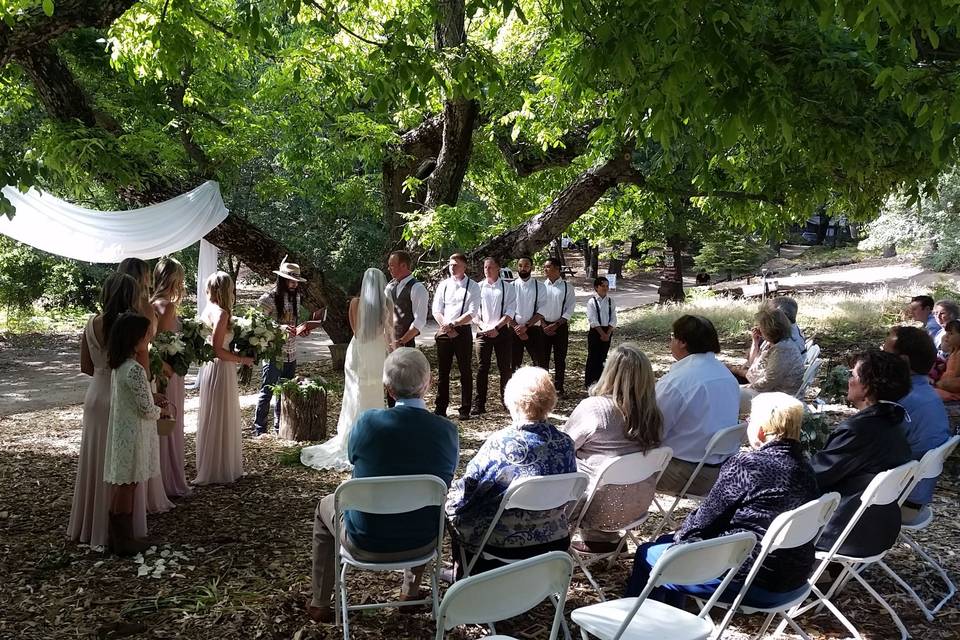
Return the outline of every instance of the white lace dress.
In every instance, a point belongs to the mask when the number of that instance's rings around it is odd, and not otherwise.
[[[160,416],[160,409],[154,404],[149,381],[143,368],[135,359],[129,359],[112,372],[110,409],[104,465],[104,482],[111,484],[124,484],[144,482],[160,474],[159,442],[156,422]]]
[[[352,339],[348,347],[345,364],[345,378],[341,409],[335,436],[323,444],[306,447],[301,450],[301,464],[318,469],[331,469],[339,471],[353,470],[348,458],[349,435],[359,415],[365,410],[385,407],[382,377],[387,350],[385,339],[381,336],[375,339],[367,342],[359,342],[356,338]]]

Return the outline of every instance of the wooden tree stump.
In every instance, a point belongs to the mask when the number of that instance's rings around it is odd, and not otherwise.
[[[302,393],[284,393],[281,397],[281,414],[279,430],[279,435],[282,439],[298,441],[322,441],[327,439],[327,395],[325,390],[320,389]]]
[[[348,344],[333,343],[328,347],[331,358],[333,371],[344,372],[345,365],[345,361]]]

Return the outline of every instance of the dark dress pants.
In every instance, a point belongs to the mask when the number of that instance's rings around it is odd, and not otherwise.
[[[261,386],[256,409],[253,428],[255,434],[264,434],[268,432],[269,428],[267,424],[270,402],[274,395],[271,387],[281,379],[294,379],[296,370],[296,361],[284,362],[279,366],[274,362],[267,362],[262,366]],[[281,409],[281,403],[278,397],[275,404],[274,428],[279,430],[279,425]]]
[[[469,326],[457,327],[458,335],[452,338],[438,336],[436,342],[439,373],[438,380],[436,406],[435,412],[440,415],[445,415],[450,401],[450,376],[454,357],[456,357],[460,376],[461,394],[461,400],[459,411],[461,417],[469,415],[472,395],[472,365],[473,343],[472,333]]]
[[[610,345],[610,341],[603,341],[597,328],[591,328],[588,333],[587,340],[588,350],[585,368],[585,386],[588,388],[600,378],[608,353]]]
[[[525,350],[530,356],[532,366],[543,367],[543,332],[541,327],[537,326],[527,328],[527,340],[521,340],[515,333],[513,334],[512,355],[512,369],[515,370],[522,366]]]
[[[549,369],[551,354],[555,361],[554,382],[557,392],[564,392],[564,383],[569,336],[569,328],[567,324],[560,325],[553,335],[549,335],[544,331],[543,368]]]
[[[500,378],[500,398],[502,402],[505,386],[512,372],[512,344],[514,333],[508,328],[502,328],[495,338],[483,337],[478,337],[479,351],[479,362],[476,385],[476,398],[474,404],[475,412],[482,412],[486,410],[489,376],[492,358],[495,354]]]

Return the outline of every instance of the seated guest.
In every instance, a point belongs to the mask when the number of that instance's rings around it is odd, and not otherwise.
[[[930,383],[928,373],[936,358],[936,351],[932,340],[924,329],[906,326],[896,326],[891,329],[883,346],[884,351],[897,355],[907,361],[911,371],[911,391],[898,401],[907,412],[907,418],[901,426],[912,453],[913,459],[918,460],[928,451],[939,446],[950,438],[949,422],[944,404]],[[902,507],[903,522],[910,522],[916,519],[923,507],[932,501],[936,478],[921,481],[907,498]]]
[[[934,301],[932,297],[927,295],[921,295],[912,297],[907,310],[912,319],[922,324],[924,329],[933,340],[941,330],[941,328],[933,314],[934,305]]]
[[[872,349],[857,355],[848,385],[847,399],[859,412],[843,422],[832,431],[822,451],[815,454],[811,460],[821,494],[837,491],[841,496],[840,505],[818,541],[817,549],[829,550],[860,505],[860,495],[877,474],[911,461],[910,447],[903,433],[904,409],[896,402],[910,391],[910,370],[905,360],[891,354]],[[887,505],[875,505],[867,511],[839,551],[844,555],[871,556],[890,548],[899,534],[901,522],[900,506],[895,502]]]
[[[557,393],[547,371],[536,367],[521,367],[512,376],[505,387],[504,400],[512,419],[512,425],[491,434],[467,465],[463,477],[454,483],[447,500],[446,513],[455,532],[453,554],[459,577],[465,567],[459,566],[461,545],[466,549],[468,562],[477,551],[483,536],[497,512],[502,498],[512,481],[527,477],[572,473],[577,471],[577,462],[572,439],[546,421],[557,400]],[[522,559],[554,550],[566,550],[569,545],[568,521],[565,506],[557,509],[534,512],[512,510],[504,512],[484,548],[489,554],[510,559]],[[480,558],[471,573],[476,573],[500,566],[498,562]]]
[[[960,321],[952,320],[944,328],[944,334],[941,341],[941,349],[948,354],[944,372],[935,385],[935,390],[938,396],[945,402],[960,402]]]
[[[805,367],[804,359],[790,335],[790,325],[789,320],[783,311],[765,305],[756,315],[756,324],[763,341],[758,358],[745,370],[731,366],[731,371],[742,374],[749,382],[741,388],[740,403],[740,412],[745,413],[749,408],[751,399],[759,393],[776,391],[791,394],[796,393],[802,381]]]
[[[707,443],[716,432],[738,424],[739,406],[739,387],[733,375],[715,356],[721,351],[717,332],[709,320],[701,316],[685,315],[673,322],[670,350],[676,361],[667,374],[658,380],[656,387],[657,403],[663,416],[663,436],[661,444],[673,448],[673,456],[657,487],[658,491],[676,495],[681,492],[705,452]],[[721,464],[736,451],[735,447],[728,450],[715,452],[706,461],[689,489],[692,494],[706,495],[717,478]]]
[[[645,452],[660,446],[663,417],[656,403],[654,374],[648,358],[635,344],[625,342],[611,351],[598,382],[590,389],[589,397],[580,402],[561,429],[571,437],[576,451],[578,469],[590,475],[592,484],[596,482],[603,467],[613,458],[637,452]],[[646,512],[652,500],[656,486],[656,476],[642,483],[631,485],[607,485],[595,496],[589,511],[582,520],[581,541],[573,544],[583,551],[601,553],[614,551],[619,543],[617,532],[621,527],[636,521]],[[578,510],[570,519],[576,520]]]
[[[807,351],[806,339],[796,322],[798,310],[798,303],[791,297],[776,297],[766,300],[761,306],[761,310],[780,310],[786,315],[790,325],[789,337],[796,345],[800,353],[805,356]],[[752,341],[747,357],[747,369],[751,366],[760,356],[767,342],[763,337],[759,327],[755,326],[751,332]],[[745,370],[735,373],[739,382],[746,383]]]
[[[938,350],[940,356],[945,360],[948,355],[941,348],[941,343],[944,333],[944,329],[947,323],[951,321],[960,319],[960,306],[954,301],[947,299],[942,299],[935,302],[933,314],[940,328],[936,335],[933,337],[934,343]]]
[[[387,393],[396,401],[393,408],[368,410],[360,415],[350,434],[348,450],[354,478],[400,475],[431,474],[450,484],[458,461],[459,451],[457,428],[447,419],[433,414],[425,406],[423,396],[430,382],[430,366],[425,356],[416,349],[402,346],[386,357],[383,378]],[[411,513],[386,515],[347,511],[342,522],[335,522],[334,496],[332,492],[321,500],[316,509],[313,534],[312,571],[312,598],[307,604],[308,615],[317,622],[329,622],[334,619],[331,598],[334,576],[334,526],[340,527],[340,540],[353,556],[360,561],[383,562],[415,558],[429,553],[436,543],[438,508],[425,508]],[[419,584],[425,566],[405,571],[400,600],[419,599]]]
[[[671,544],[711,539],[739,532],[751,532],[761,539],[775,518],[785,512],[799,507],[818,497],[816,480],[799,442],[804,411],[802,403],[786,393],[762,393],[752,400],[748,432],[752,450],[733,456],[722,466],[718,480],[700,507],[690,514],[676,534],[669,534],[638,548],[625,596],[636,596],[641,593],[657,560]],[[813,543],[801,547],[777,551],[769,556],[752,584],[744,603],[750,606],[774,606],[798,596],[796,590],[803,589],[814,565]],[[723,580],[716,579],[700,585],[665,585],[654,590],[651,597],[675,606],[682,606],[686,594],[708,600]],[[752,566],[748,558],[721,599],[728,602],[733,600]],[[759,544],[752,553],[755,558],[759,550]]]

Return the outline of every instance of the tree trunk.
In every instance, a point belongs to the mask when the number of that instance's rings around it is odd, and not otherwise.
[[[592,280],[598,277],[599,271],[599,259],[600,247],[591,245],[587,242],[586,246],[589,251],[589,255],[585,255],[585,265],[587,278]]]
[[[661,274],[661,280],[659,289],[660,303],[671,302],[681,302],[686,299],[683,284],[683,276],[682,253],[685,241],[677,236],[673,236],[668,239],[668,244],[671,252],[670,259],[666,261]]]
[[[411,176],[422,180],[428,177],[435,167],[442,144],[443,120],[442,116],[436,115],[428,118],[415,128],[401,135],[399,144],[387,149],[382,169],[383,180],[382,184],[383,214],[384,223],[388,229],[391,250],[400,245],[406,220],[401,214],[416,211],[421,205],[426,193],[408,194],[404,192],[404,182]]]
[[[324,389],[308,393],[284,393],[279,400],[281,404],[279,435],[280,439],[299,441],[324,441],[327,437],[327,394]]]
[[[19,52],[14,60],[21,65],[32,82],[39,98],[45,109],[52,117],[66,122],[78,121],[90,128],[97,124],[95,114],[84,92],[79,86],[70,70],[48,43]]]
[[[624,152],[598,165],[584,171],[574,179],[542,211],[523,223],[490,239],[468,253],[471,272],[479,273],[482,257],[489,255],[505,261],[524,255],[531,255],[555,238],[559,237],[567,227],[593,206],[608,189],[615,185],[626,175],[632,173],[629,153]],[[439,271],[434,277],[440,278]]]
[[[311,309],[327,308],[327,316],[322,326],[334,343],[347,343],[352,336],[347,315],[348,299],[340,288],[328,282],[323,272],[243,218],[231,214],[220,225],[207,234],[206,239],[223,250],[232,254],[241,260],[253,271],[265,277],[273,277],[273,272],[285,257],[301,266],[302,275],[308,282],[303,286],[306,302]]]

